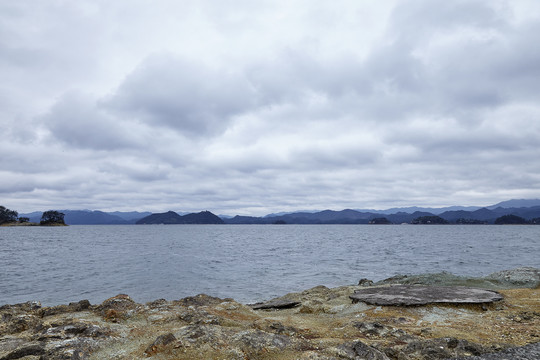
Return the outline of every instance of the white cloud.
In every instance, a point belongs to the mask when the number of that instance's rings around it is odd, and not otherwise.
[[[222,213],[262,214],[273,211],[318,208],[356,208],[416,205],[488,204],[512,197],[537,197],[540,186],[538,159],[540,70],[540,52],[535,44],[540,23],[538,3],[534,1],[458,1],[441,3],[424,0],[368,2],[280,1],[157,1],[136,1],[20,2],[0,4],[0,102],[0,127],[3,137],[0,143],[3,205],[22,211],[47,208],[139,209],[155,211],[207,209]]]

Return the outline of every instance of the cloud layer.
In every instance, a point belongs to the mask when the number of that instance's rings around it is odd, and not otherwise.
[[[257,3],[245,1],[160,1],[154,4],[140,1],[19,2],[0,4],[0,74],[1,132],[0,189],[2,205],[21,211],[52,208],[165,211],[169,209],[187,211],[207,209],[219,213],[260,215],[274,211],[305,209],[380,208],[407,205],[441,206],[458,204],[485,205],[512,198],[538,197],[540,192],[540,104],[540,50],[535,41],[540,29],[540,5],[533,1],[456,1],[441,3],[424,0],[371,2],[341,1],[262,1]]]

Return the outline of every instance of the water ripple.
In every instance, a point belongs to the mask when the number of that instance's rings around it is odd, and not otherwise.
[[[503,227],[499,226],[369,226],[365,225],[209,226],[72,226],[65,228],[0,228],[0,304],[39,300],[46,306],[88,298],[92,303],[98,303],[121,292],[128,293],[137,301],[149,301],[159,298],[175,299],[200,293],[223,297],[232,297],[243,302],[253,302],[318,285],[336,286],[356,283],[360,278],[381,279],[399,274],[447,271],[460,275],[480,276],[496,271],[521,266],[539,267],[540,226]]]

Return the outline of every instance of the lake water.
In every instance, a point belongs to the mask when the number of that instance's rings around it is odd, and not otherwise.
[[[260,301],[319,285],[331,287],[356,284],[360,278],[379,280],[395,275],[447,271],[460,275],[482,276],[497,271],[523,266],[540,267],[540,226],[440,226],[402,225],[388,226],[366,225],[172,225],[168,226],[80,226],[58,227],[0,227],[0,304],[39,300],[44,305],[53,305],[88,299],[93,305],[119,293],[127,293],[138,303],[162,298],[173,300],[202,293],[220,297],[231,297],[243,303]]]

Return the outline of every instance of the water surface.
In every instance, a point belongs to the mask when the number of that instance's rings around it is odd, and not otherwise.
[[[172,300],[201,293],[222,297],[231,297],[241,302],[254,302],[319,285],[330,287],[355,284],[362,278],[380,280],[395,275],[447,271],[459,275],[482,276],[496,271],[523,266],[540,267],[540,226],[499,226],[327,225],[171,225],[167,226],[80,226],[58,227],[0,227],[0,304],[39,300],[46,306],[88,299],[94,304],[120,293],[126,293],[139,303],[162,298]]]

